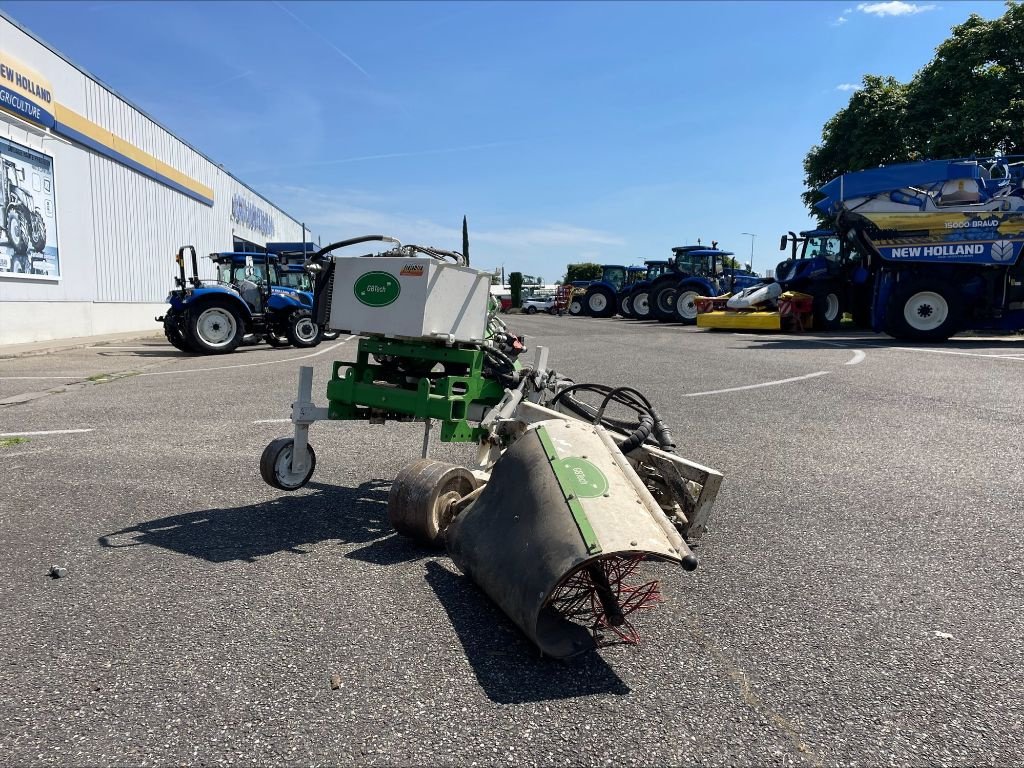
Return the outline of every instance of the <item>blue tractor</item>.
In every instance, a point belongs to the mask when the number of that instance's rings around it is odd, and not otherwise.
[[[620,311],[621,299],[626,295],[625,291],[629,283],[629,274],[637,275],[644,270],[639,267],[628,267],[621,265],[603,265],[601,278],[589,284],[582,299],[582,306],[585,313],[595,317],[611,317]]]
[[[680,266],[685,276],[675,285],[675,294],[672,301],[673,309],[672,315],[666,320],[659,316],[659,320],[680,322],[687,325],[695,325],[697,315],[696,298],[701,297],[711,297],[739,291],[761,282],[760,278],[751,272],[738,268],[732,252],[712,248],[689,250],[685,255]],[[653,306],[658,307],[657,297]]]
[[[619,292],[617,298],[617,313],[626,319],[632,317],[631,298],[631,292],[634,285],[639,282],[645,279],[648,272],[648,266],[631,266],[627,268],[626,282],[623,287]]]
[[[674,257],[663,274],[654,280],[648,288],[647,299],[651,316],[661,322],[681,322],[685,324],[695,324],[697,313],[695,299],[701,296],[716,296],[758,283],[760,279],[745,270],[738,269],[732,253],[717,249],[717,243],[713,241],[711,249],[699,244],[676,247],[672,249]],[[634,306],[639,306],[639,302],[634,299]]]
[[[293,346],[303,348],[314,347],[320,343],[322,335],[312,316],[313,298],[311,293],[283,284],[282,276],[285,272],[279,255],[258,253],[216,253],[209,255],[217,268],[217,279],[205,282],[199,278],[197,256],[194,246],[183,246],[174,257],[180,272],[175,281],[176,286],[166,298],[171,307],[157,321],[163,323],[165,335],[170,343],[182,351],[201,354],[220,354],[234,351],[246,335],[262,337],[275,346],[280,346],[285,338]],[[186,279],[185,262],[186,254],[191,258],[192,275]]]
[[[646,268],[643,277],[633,283],[629,288],[629,294],[627,299],[623,301],[623,308],[628,309],[628,313],[622,313],[626,318],[645,320],[651,318],[651,313],[649,301],[650,289],[656,279],[667,272],[670,268],[670,262],[662,260],[645,261]]]

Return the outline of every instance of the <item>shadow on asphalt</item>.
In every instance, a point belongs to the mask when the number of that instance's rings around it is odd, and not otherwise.
[[[203,510],[151,520],[99,537],[98,542],[103,547],[120,548],[143,544],[155,546],[216,563],[235,561],[254,562],[259,558],[281,552],[305,554],[304,547],[328,540],[341,540],[348,543],[372,542],[391,534],[391,529],[386,520],[386,503],[391,480],[371,480],[352,489],[310,482],[306,487],[314,491],[300,496],[283,495],[271,501],[240,507]]]
[[[503,613],[466,577],[452,572],[435,561],[426,563],[426,580],[447,612],[476,677],[488,698],[499,704],[513,704],[566,699],[601,694],[625,695],[631,691],[597,652],[590,652],[568,662],[561,662],[540,656],[538,651]]]

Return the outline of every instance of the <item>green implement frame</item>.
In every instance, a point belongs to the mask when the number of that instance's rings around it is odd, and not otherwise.
[[[364,338],[359,341],[356,363],[334,362],[332,377],[327,388],[328,418],[339,420],[368,420],[377,418],[399,420],[437,420],[441,422],[440,438],[445,442],[476,442],[488,432],[468,422],[471,405],[495,406],[501,399],[505,391],[500,384],[483,376],[485,353],[483,349],[470,347],[449,347],[441,343],[403,342],[378,339]],[[431,372],[439,363],[444,370],[441,374]]]

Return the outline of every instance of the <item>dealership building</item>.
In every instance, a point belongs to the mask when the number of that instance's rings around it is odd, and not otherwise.
[[[68,337],[159,329],[153,318],[162,313],[175,271],[173,255],[181,245],[194,245],[199,253],[258,249],[267,242],[304,242],[310,240],[304,226],[0,11],[0,178],[5,206],[0,217],[0,345]],[[213,276],[210,260],[201,258],[201,275]]]

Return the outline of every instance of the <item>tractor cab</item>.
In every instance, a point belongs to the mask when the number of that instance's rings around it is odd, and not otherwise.
[[[670,262],[663,260],[655,260],[653,261],[645,261],[646,269],[644,280],[650,281],[655,279],[668,271]]]
[[[617,292],[622,290],[626,283],[627,275],[627,267],[620,265],[604,265],[602,268],[602,275],[599,282],[609,285]]]
[[[705,251],[708,247],[699,245],[678,246],[671,249],[673,254],[673,259],[669,264],[668,270],[683,275],[688,275],[695,274],[695,270],[698,269],[703,260],[699,257],[693,257],[689,254],[699,251]],[[717,242],[712,245],[717,248]]]
[[[631,266],[627,268],[626,281],[624,287],[625,288],[633,284],[646,278],[647,270],[646,266]]]
[[[209,254],[217,267],[217,282],[232,286],[240,295],[253,312],[261,312],[274,286],[279,285],[278,257],[261,253],[211,253]]]
[[[859,254],[844,242],[835,231],[826,229],[803,231],[798,235],[792,231],[782,236],[780,243],[780,251],[790,250],[790,257],[777,265],[775,273],[776,280],[781,283],[790,284],[795,282],[843,276],[860,258]]]

